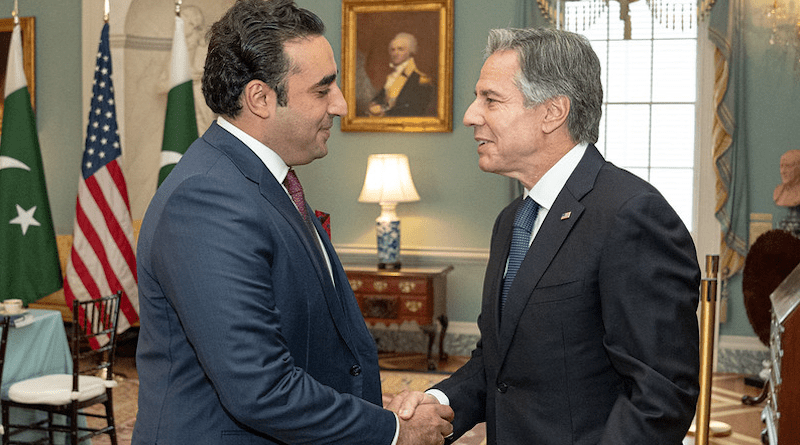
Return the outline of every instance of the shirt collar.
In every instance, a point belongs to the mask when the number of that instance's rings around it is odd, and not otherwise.
[[[410,57],[398,65],[389,64],[392,69],[399,73],[403,71],[409,64],[409,63],[413,62],[413,57]]]
[[[581,143],[574,147],[561,158],[554,166],[550,168],[534,186],[529,190],[525,188],[523,198],[531,197],[542,207],[546,209],[550,209],[558,195],[575,169],[582,158],[589,144]]]
[[[281,185],[288,172],[289,167],[278,154],[230,122],[219,116],[217,120],[218,125],[230,133],[248,147],[263,163]]]

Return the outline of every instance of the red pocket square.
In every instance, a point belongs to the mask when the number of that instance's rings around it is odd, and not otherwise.
[[[330,214],[317,210],[315,210],[315,215],[320,221],[322,226],[330,239],[331,239],[330,216]]]

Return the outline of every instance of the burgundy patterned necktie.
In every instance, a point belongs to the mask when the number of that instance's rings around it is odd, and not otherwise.
[[[310,223],[308,213],[306,210],[306,204],[302,187],[293,169],[290,168],[283,183],[289,193],[305,224],[309,227]]]

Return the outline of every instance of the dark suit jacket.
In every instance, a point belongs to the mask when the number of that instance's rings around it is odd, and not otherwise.
[[[385,112],[385,116],[426,116],[435,115],[435,111],[431,108],[435,92],[434,87],[429,78],[425,77],[424,83],[418,71],[414,71],[409,75],[407,80],[397,97],[394,106]],[[386,90],[382,89],[372,101],[382,104],[387,105]]]
[[[699,343],[696,315],[700,278],[694,245],[683,223],[657,190],[641,179],[606,162],[591,144],[549,211],[513,283],[501,323],[498,327],[498,299],[509,249],[513,220],[520,198],[501,211],[494,228],[479,320],[481,339],[469,362],[437,387],[449,397],[455,413],[456,438],[480,421],[487,421],[488,444],[627,444],[631,445],[680,444],[692,420],[698,393]]]
[[[395,415],[382,409],[376,348],[364,322],[341,265],[326,234],[321,236],[337,281],[334,287],[325,261],[289,197],[259,158],[236,138],[215,123],[190,148],[158,190],[149,207],[140,232],[138,255],[141,325],[137,354],[137,367],[140,380],[139,408],[133,444],[308,444],[313,443],[390,444],[396,428]],[[323,233],[317,220],[316,229]]]

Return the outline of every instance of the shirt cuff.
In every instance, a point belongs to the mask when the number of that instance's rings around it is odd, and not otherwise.
[[[391,445],[397,445],[397,443],[399,436],[400,423],[397,414],[393,413],[395,415],[396,423],[396,429],[394,437],[392,443],[391,441]]]
[[[435,389],[430,389],[426,391],[425,392],[425,393],[431,395],[436,398],[439,402],[440,404],[449,406],[450,404],[449,399],[441,390]]]

